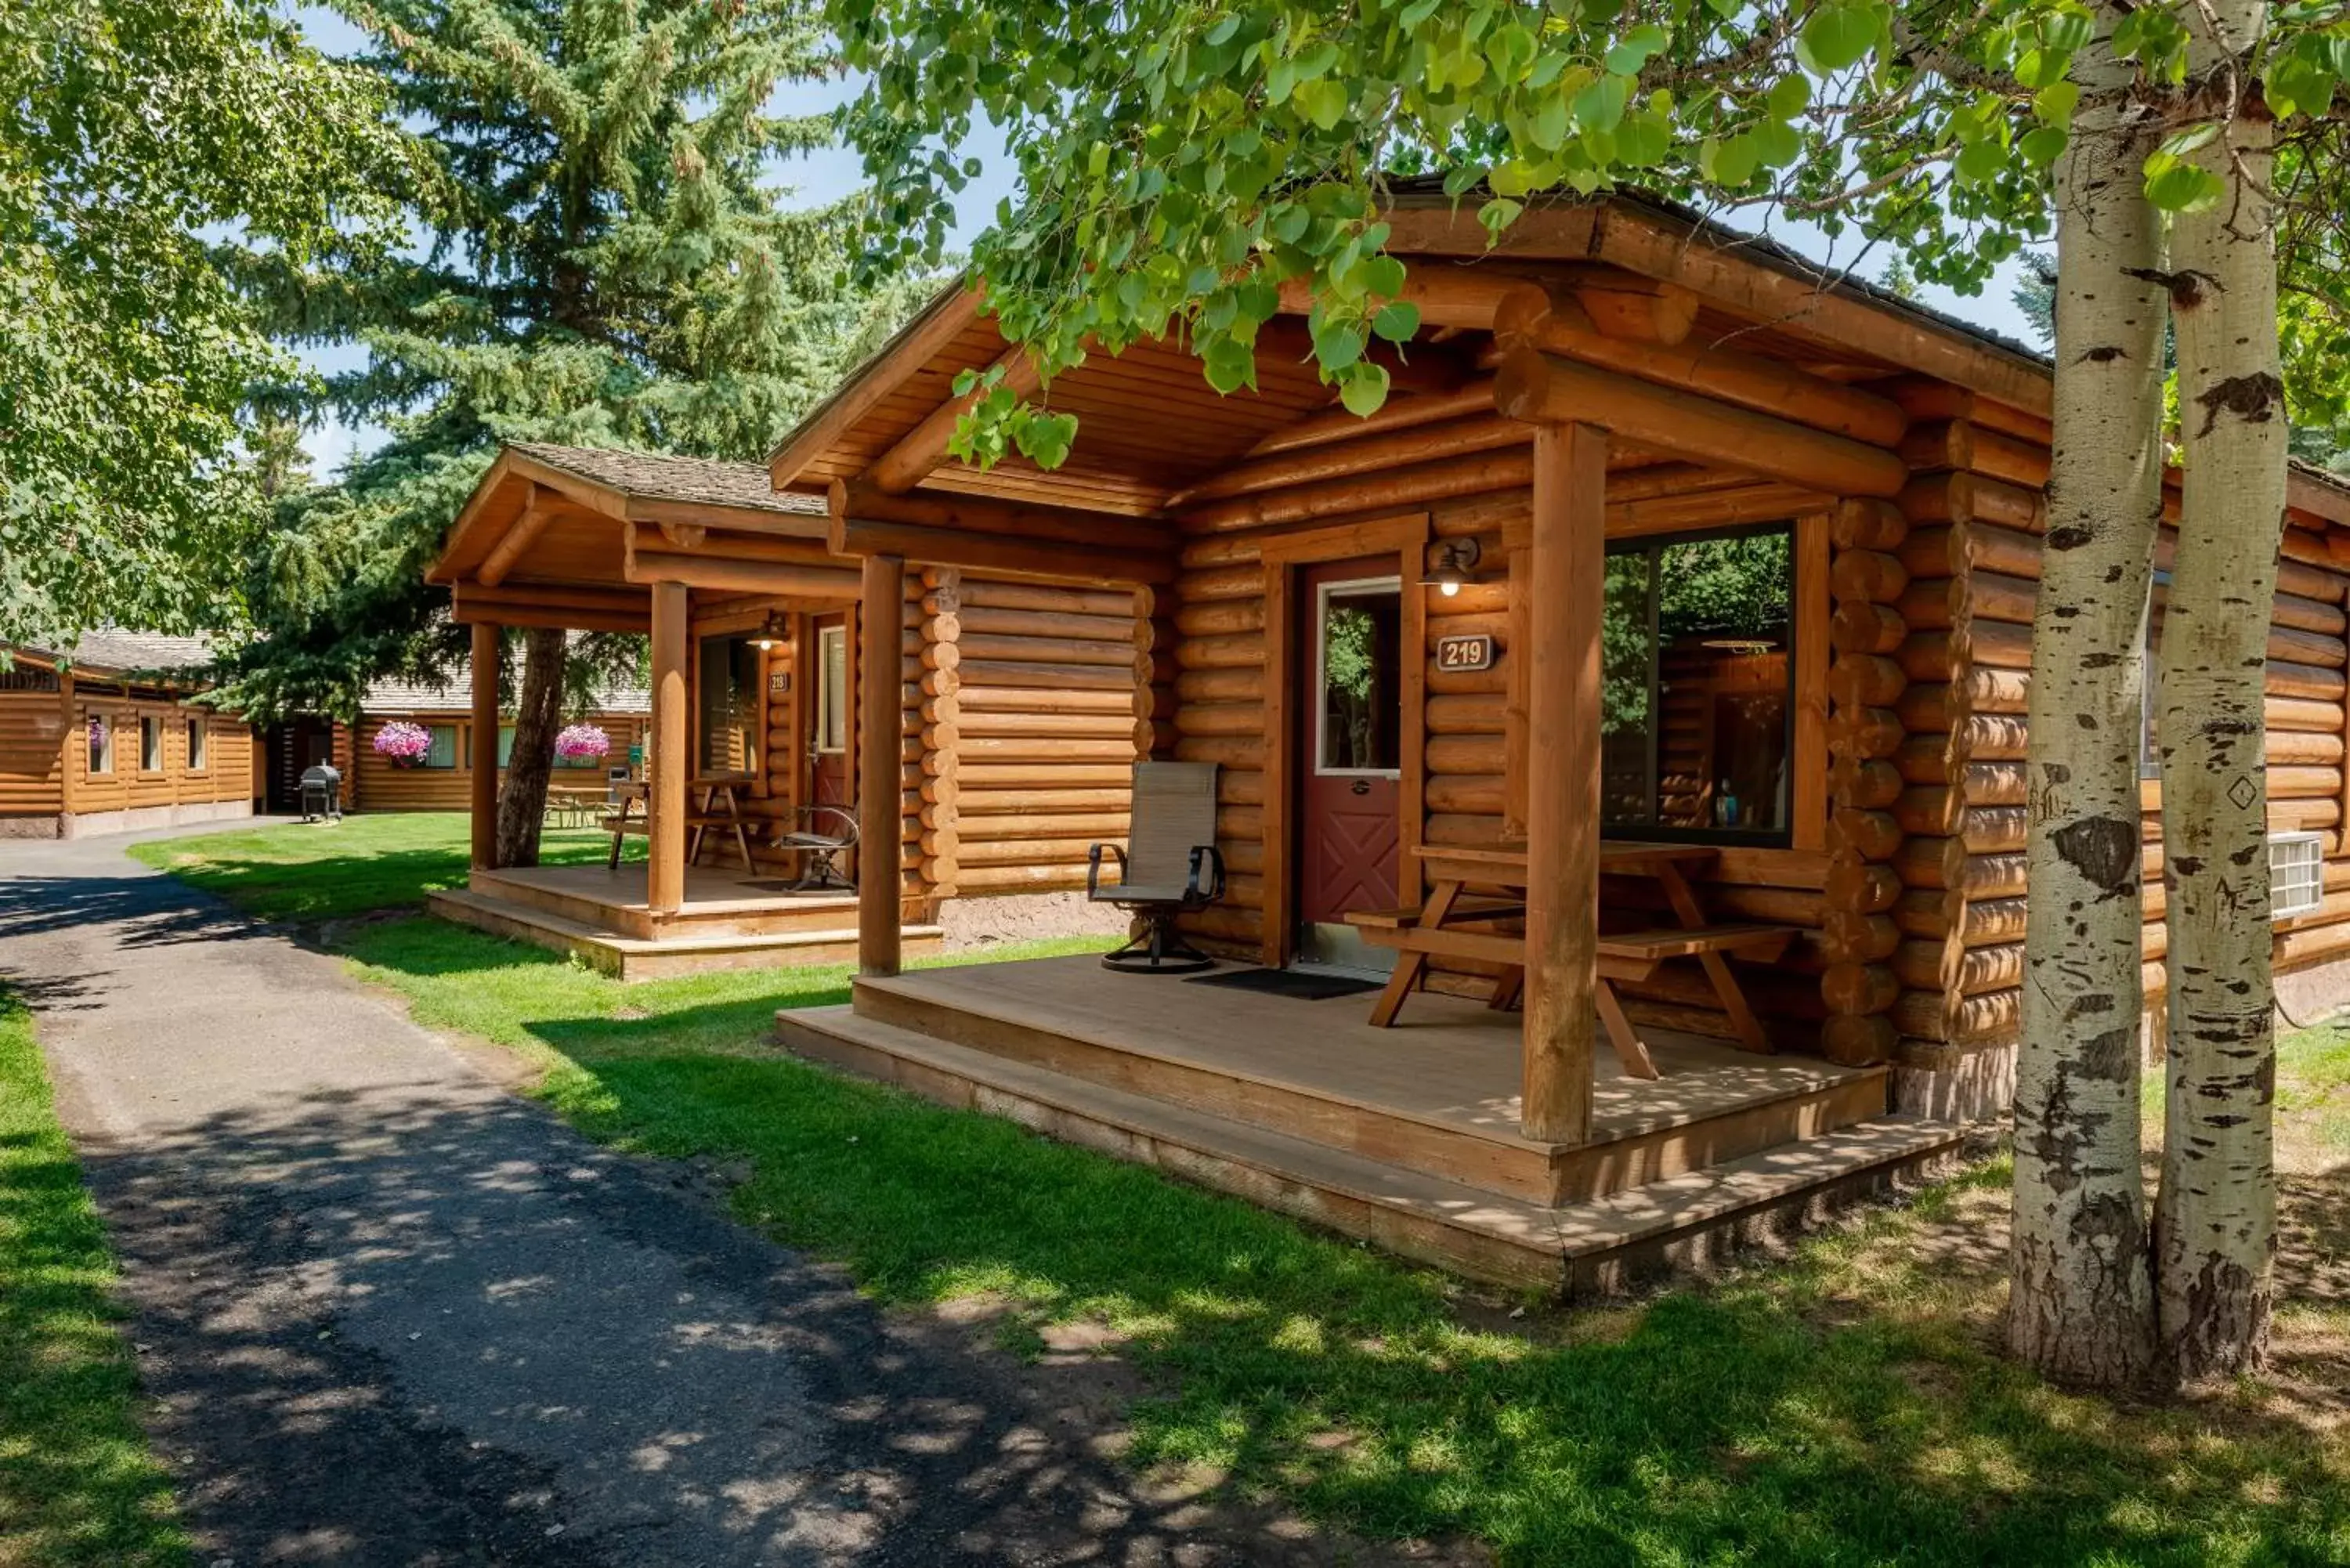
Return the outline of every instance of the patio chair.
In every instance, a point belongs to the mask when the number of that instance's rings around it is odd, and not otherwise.
[[[855,886],[840,870],[836,857],[856,846],[859,829],[856,814],[844,806],[820,805],[800,807],[796,815],[797,827],[776,837],[777,847],[802,853],[802,870],[791,887],[793,891],[821,890],[831,887],[851,891]]]
[[[1102,958],[1104,967],[1128,973],[1186,973],[1211,968],[1215,961],[1188,943],[1175,925],[1178,915],[1220,901],[1226,887],[1223,863],[1215,845],[1216,764],[1178,762],[1139,762],[1133,766],[1128,846],[1094,844],[1088,856],[1087,900],[1108,903],[1137,914],[1141,927],[1126,946]],[[1100,875],[1105,853],[1116,858],[1118,878],[1116,887],[1101,887]]]

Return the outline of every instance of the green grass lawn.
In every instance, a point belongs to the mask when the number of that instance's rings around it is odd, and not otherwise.
[[[1507,1563],[2313,1563],[2350,1562],[2350,1317],[2349,1137],[2350,1044],[2312,1037],[2287,1052],[2289,1116],[2314,1154],[2286,1191],[2293,1220],[2276,1376],[2189,1402],[2122,1404],[2051,1390],[1993,1353],[2005,1248],[2003,1164],[1994,1163],[1772,1263],[1638,1302],[1570,1310],[1502,1302],[1249,1207],[972,1114],[951,1112],[780,1055],[769,1041],[772,1008],[840,1001],[844,970],[753,971],[625,986],[542,952],[422,918],[357,926],[335,939],[363,977],[407,996],[420,1020],[523,1051],[544,1070],[539,1093],[597,1137],[666,1158],[712,1158],[749,1174],[733,1197],[739,1215],[782,1241],[842,1262],[876,1297],[910,1306],[983,1303],[1015,1349],[1048,1344],[1080,1324],[1146,1369],[1152,1393],[1133,1409],[1135,1462],[1183,1466],[1368,1536],[1471,1538]]]
[[[168,1484],[133,1417],[136,1375],[110,1294],[116,1274],[98,1216],[81,1183],[78,1164],[53,1112],[48,1082],[26,1010],[0,987],[0,1564],[11,1568],[65,1568],[68,1565],[172,1564],[189,1562],[189,1543],[175,1522]]]
[[[131,856],[150,867],[172,873],[266,919],[290,920],[337,919],[389,908],[418,905],[431,890],[464,886],[469,865],[468,819],[463,813],[376,813],[354,815],[337,823],[280,824],[196,837],[161,840],[131,846]],[[541,842],[544,864],[594,863],[609,854],[609,835],[590,828],[546,829]],[[645,846],[641,840],[630,840],[628,857],[641,859]]]

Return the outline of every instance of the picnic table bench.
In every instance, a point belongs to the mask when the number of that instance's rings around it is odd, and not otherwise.
[[[1742,1047],[1765,1053],[1773,1048],[1728,962],[1729,957],[1768,963],[1782,955],[1797,932],[1794,927],[1762,923],[1711,924],[1683,869],[1712,861],[1718,852],[1703,845],[1607,842],[1599,848],[1601,875],[1646,877],[1659,883],[1677,926],[1600,935],[1597,943],[1595,1003],[1626,1074],[1650,1081],[1659,1076],[1650,1054],[1625,1013],[1613,982],[1645,981],[1669,959],[1695,958],[1704,971]],[[1369,944],[1397,950],[1399,960],[1370,1016],[1374,1026],[1389,1027],[1433,956],[1482,961],[1501,967],[1489,1004],[1499,1010],[1514,1004],[1523,991],[1524,936],[1473,928],[1525,915],[1522,894],[1527,879],[1524,850],[1518,846],[1423,846],[1416,852],[1431,883],[1429,898],[1420,909],[1365,911],[1347,916]],[[1504,896],[1465,892],[1471,886],[1505,889]]]

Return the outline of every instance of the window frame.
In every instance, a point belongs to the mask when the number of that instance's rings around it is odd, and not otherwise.
[[[751,642],[751,629],[701,631],[692,639],[693,682],[689,743],[693,764],[690,777],[759,785],[764,779],[764,651]],[[713,642],[749,647],[756,668],[747,689],[750,702],[746,766],[738,771],[723,772],[704,766],[710,736],[707,725],[707,694],[704,683],[709,647]]]
[[[113,716],[104,711],[93,709],[87,713],[84,723],[84,746],[85,777],[116,777],[116,744],[119,727]],[[101,741],[93,746],[89,728],[92,723],[98,725]]]
[[[1399,573],[1315,584],[1312,628],[1311,701],[1313,704],[1313,754],[1306,761],[1309,777],[1400,780],[1402,771],[1400,722],[1397,737],[1399,765],[1392,769],[1336,768],[1326,764],[1328,732],[1326,628],[1330,602],[1334,597],[1366,596],[1392,590],[1397,596],[1398,616],[1401,618],[1403,582]],[[1412,651],[1399,648],[1399,660],[1413,656]],[[1401,703],[1399,663],[1398,701]],[[1417,656],[1426,658],[1424,649]]]
[[[2322,912],[2324,899],[2325,853],[2326,835],[2306,830],[2275,831],[2267,836],[2271,886],[2268,920],[2272,924]],[[2304,903],[2280,909],[2276,897],[2275,879],[2276,852],[2280,845],[2312,846],[2315,850],[2310,898]]]
[[[470,756],[466,747],[466,738],[457,724],[439,724],[427,722],[422,725],[429,736],[435,738],[444,732],[450,734],[449,761],[438,763],[432,760],[433,753],[431,745],[416,765],[419,771],[459,771],[462,762],[470,762]]]
[[[137,773],[142,776],[159,776],[167,772],[168,760],[165,753],[163,728],[160,715],[141,713],[138,716],[139,734],[139,754]]]
[[[816,690],[812,750],[820,756],[847,755],[853,737],[847,708],[848,657],[847,628],[844,623],[816,627]],[[836,667],[839,672],[839,691],[836,693],[832,676]],[[838,663],[835,665],[830,649],[838,649]],[[837,743],[832,737],[836,724],[839,732]]]
[[[184,719],[184,738],[186,748],[186,771],[192,773],[206,773],[209,768],[209,740],[208,724],[203,715],[187,715]]]
[[[1660,824],[1621,824],[1606,821],[1604,806],[1598,830],[1602,841],[1680,843],[1767,850],[1794,850],[1798,845],[1798,823],[1809,807],[1800,787],[1800,767],[1803,647],[1800,635],[1803,600],[1808,586],[1804,579],[1804,518],[1792,516],[1754,523],[1615,536],[1607,540],[1605,555],[1659,554],[1671,546],[1731,538],[1782,535],[1787,544],[1789,592],[1786,603],[1786,694],[1783,737],[1785,812],[1783,826],[1769,831],[1716,827],[1677,827]],[[1648,774],[1653,787],[1657,777],[1661,684],[1661,651],[1657,632],[1660,600],[1657,575],[1652,572],[1648,601],[1649,691]]]

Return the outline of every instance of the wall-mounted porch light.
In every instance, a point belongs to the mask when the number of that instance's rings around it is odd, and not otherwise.
[[[1475,538],[1463,537],[1445,541],[1440,547],[1435,565],[1425,572],[1419,586],[1436,587],[1446,597],[1455,597],[1462,587],[1474,581],[1474,573],[1482,554]]]
[[[779,609],[771,609],[757,630],[747,639],[752,646],[762,650],[768,650],[788,639],[788,628],[785,613]]]

